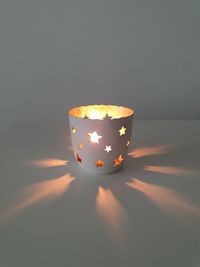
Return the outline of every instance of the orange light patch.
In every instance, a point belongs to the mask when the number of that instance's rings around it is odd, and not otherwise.
[[[80,143],[78,146],[78,147],[81,151],[84,147],[84,144]]]
[[[50,179],[35,183],[21,188],[17,195],[18,196],[15,200],[13,204],[14,205],[11,205],[1,213],[0,220],[0,224],[5,222],[15,216],[34,205],[41,202],[45,200],[51,200],[59,198],[60,196],[66,192],[75,178],[70,175],[70,173],[68,173],[60,177],[58,177],[54,179]]]
[[[124,157],[120,155],[120,156],[113,161],[115,162],[114,166],[120,166],[122,162],[124,159]]]
[[[129,153],[129,157],[130,156],[133,158],[139,158],[154,155],[162,155],[167,154],[171,151],[172,147],[169,145],[158,145],[160,146],[144,147],[140,147],[136,148]]]
[[[191,218],[191,216],[195,217],[199,219],[200,217],[200,211],[199,206],[194,205],[188,201],[179,193],[174,190],[167,187],[149,183],[144,182],[138,179],[134,178],[135,179],[131,179],[131,181],[126,183],[126,185],[133,189],[140,191],[142,193],[157,206],[166,212],[177,218],[180,217],[180,220],[188,218],[187,219]]]
[[[96,162],[96,167],[103,167],[105,163],[103,161],[99,160],[97,161]]]
[[[126,214],[122,206],[113,193],[110,189],[103,189],[105,188],[99,186],[96,199],[96,205],[98,213],[101,217],[107,224],[109,228],[109,234],[110,232],[113,236],[113,237],[121,240],[123,236],[124,232],[123,230],[126,224]]]
[[[48,158],[50,159],[34,160],[28,161],[28,165],[29,164],[33,166],[41,168],[58,167],[67,165],[69,161],[65,160],[58,159],[52,158]]]
[[[146,165],[145,167],[144,165],[144,170],[147,171],[157,172],[160,173],[172,175],[183,175],[190,174],[194,173],[194,172],[185,168],[180,167],[168,166],[156,166]]]

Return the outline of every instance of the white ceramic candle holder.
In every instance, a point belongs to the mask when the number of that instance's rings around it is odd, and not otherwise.
[[[75,157],[76,160],[82,168],[90,172],[98,174],[105,174],[114,172],[120,169],[127,155],[131,140],[132,125],[134,110],[129,108],[119,106],[107,105],[88,105],[86,106],[74,107],[69,110],[69,116],[71,135],[72,144]]]

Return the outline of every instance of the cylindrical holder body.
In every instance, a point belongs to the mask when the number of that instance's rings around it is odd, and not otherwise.
[[[100,174],[105,174],[114,172],[118,170],[122,165],[127,155],[131,140],[132,126],[134,112],[130,115],[125,117],[119,118],[111,118],[107,115],[102,119],[91,119],[87,117],[81,118],[73,115],[69,113],[69,117],[71,136],[73,150],[75,158],[81,167],[86,170],[93,173]]]

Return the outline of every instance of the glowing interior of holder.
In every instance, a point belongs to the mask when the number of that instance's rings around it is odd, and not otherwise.
[[[75,117],[80,118],[96,119],[101,120],[105,118],[107,116],[111,119],[117,119],[126,117],[130,116],[134,114],[134,112],[132,109],[124,107],[111,105],[86,105],[88,106],[83,106],[75,107],[69,110],[69,114]]]

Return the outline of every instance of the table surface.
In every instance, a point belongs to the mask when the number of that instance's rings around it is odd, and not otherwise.
[[[68,266],[94,266],[177,267],[200,267],[200,261],[200,121],[134,121],[133,146],[123,168],[118,172],[108,175],[92,175],[80,169],[75,161],[71,150],[69,132],[67,126],[62,123],[37,123],[16,125],[0,135],[0,267],[57,266],[55,267]]]

